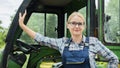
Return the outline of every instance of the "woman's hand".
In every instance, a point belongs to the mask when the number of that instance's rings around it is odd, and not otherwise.
[[[21,28],[23,24],[24,26],[24,19],[27,13],[26,9],[24,13],[23,14],[23,16],[21,12],[19,14],[19,25]]]

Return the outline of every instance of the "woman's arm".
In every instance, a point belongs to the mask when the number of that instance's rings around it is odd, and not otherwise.
[[[24,19],[27,13],[26,9],[24,14],[23,12],[23,16],[20,11],[19,16],[19,25],[23,30],[24,31],[32,38],[34,39],[36,32],[35,32],[29,28],[24,24]]]
[[[98,42],[98,47],[97,45],[98,50],[98,54],[102,56],[106,59],[108,60],[108,68],[118,68],[118,65],[119,61],[117,56],[111,51],[106,47],[99,41]]]

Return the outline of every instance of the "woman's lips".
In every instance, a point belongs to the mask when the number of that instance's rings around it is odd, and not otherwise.
[[[81,31],[79,30],[73,30],[76,32]]]

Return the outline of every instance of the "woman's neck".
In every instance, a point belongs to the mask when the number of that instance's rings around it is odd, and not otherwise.
[[[72,41],[79,44],[82,40],[82,35],[78,35],[80,36],[72,36]]]

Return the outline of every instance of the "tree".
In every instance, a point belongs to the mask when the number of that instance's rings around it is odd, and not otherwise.
[[[6,33],[7,35],[7,29],[3,28],[1,25],[0,28],[0,48],[4,47],[5,43]],[[2,24],[2,21],[0,19],[0,25]]]

